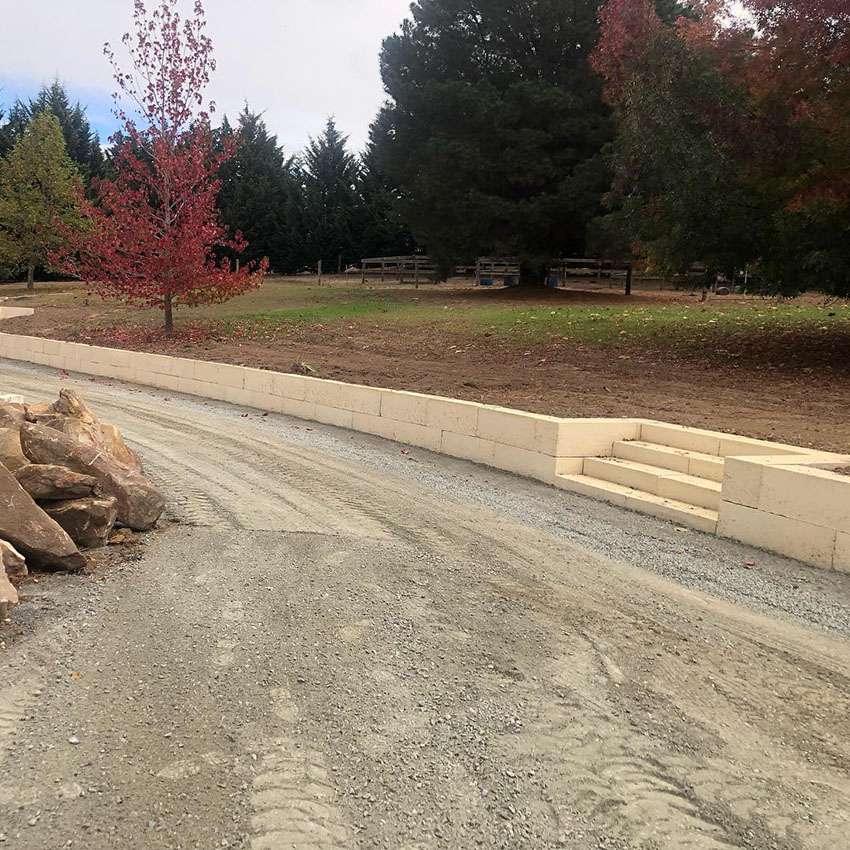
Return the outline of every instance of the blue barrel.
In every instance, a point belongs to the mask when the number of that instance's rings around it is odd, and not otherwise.
[[[519,275],[505,275],[504,281],[505,287],[513,287],[519,285]]]
[[[560,282],[560,277],[556,274],[550,274],[547,278],[547,286],[551,288],[559,288]]]
[[[492,278],[486,278],[482,277],[481,279],[480,277],[480,285],[483,286],[492,286],[493,282]]]

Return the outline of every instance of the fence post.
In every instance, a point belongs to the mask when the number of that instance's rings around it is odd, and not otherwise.
[[[322,261],[321,258],[318,262],[317,267],[318,285],[321,286],[322,284]]]
[[[633,266],[630,262],[627,266],[627,270],[626,283],[625,294],[629,297],[632,293]]]
[[[361,261],[361,285],[365,286],[366,278],[366,265],[365,261]]]

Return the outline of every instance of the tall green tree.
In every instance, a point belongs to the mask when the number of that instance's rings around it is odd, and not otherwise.
[[[326,270],[335,270],[340,262],[344,266],[360,259],[359,241],[360,207],[358,192],[360,171],[357,159],[347,148],[347,138],[340,133],[333,119],[329,119],[324,130],[317,138],[311,139],[302,157],[300,172],[304,195],[303,230],[306,251],[311,263],[321,259]]]
[[[80,192],[80,178],[78,170],[68,155],[59,121],[52,113],[42,112],[33,118],[6,158],[0,162],[0,253],[11,266],[26,269],[28,288],[32,290],[36,268],[51,266],[51,254],[62,247],[69,231],[84,227],[79,206]]]
[[[10,109],[4,127],[0,128],[0,156],[2,152],[3,138],[9,148],[23,135],[30,122],[35,116],[46,112],[52,114],[59,120],[69,156],[76,166],[87,187],[91,180],[103,176],[105,161],[99,138],[92,129],[81,102],[71,103],[64,85],[56,79],[52,84],[43,86],[36,96],[27,101],[17,100]]]
[[[436,258],[473,257],[487,253],[520,256],[526,277],[542,278],[541,271],[552,256],[583,251],[588,223],[599,211],[609,179],[601,151],[614,135],[608,108],[603,102],[601,81],[587,64],[598,38],[598,2],[591,0],[417,0],[400,33],[385,40],[381,57],[382,78],[389,98],[376,123],[376,154],[386,174],[400,187],[402,208],[417,238]]]
[[[221,190],[217,199],[223,222],[234,230],[240,231],[249,244],[242,256],[248,260],[260,260],[267,257],[273,270],[280,272],[292,272],[305,262],[301,235],[302,209],[303,205],[294,157],[286,157],[275,135],[270,134],[261,114],[253,112],[246,106],[239,118],[238,126],[234,129],[225,118],[219,133],[222,137],[236,139],[236,154],[220,170]]]
[[[377,120],[370,130],[370,138],[362,156],[358,192],[360,208],[359,215],[359,255],[363,257],[408,255],[415,249],[415,239],[403,216],[400,204],[401,192],[383,168],[377,149],[379,144],[375,141],[384,133]]]

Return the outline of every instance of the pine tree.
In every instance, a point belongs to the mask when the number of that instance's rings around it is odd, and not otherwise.
[[[340,133],[333,119],[329,119],[325,129],[317,139],[311,139],[303,155],[300,169],[304,195],[304,232],[305,246],[311,263],[321,259],[325,269],[331,270],[359,259],[359,231],[360,208],[357,191],[360,174],[357,159],[347,150],[347,138]]]
[[[251,261],[268,257],[272,269],[281,272],[294,272],[305,260],[300,236],[301,200],[294,159],[286,157],[275,136],[270,134],[261,115],[253,112],[246,106],[240,115],[238,127],[234,130],[225,117],[219,132],[220,139],[230,138],[236,142],[236,154],[220,168],[222,186],[218,201],[223,220],[231,229],[240,231],[250,246],[243,256]]]
[[[6,158],[0,162],[0,252],[13,267],[26,269],[28,288],[32,289],[36,268],[51,266],[51,254],[61,248],[65,241],[68,230],[79,229],[83,224],[78,203],[80,195],[80,175],[67,152],[59,120],[51,113],[40,113],[33,118]]]
[[[540,272],[552,256],[583,250],[588,222],[601,211],[608,178],[601,151],[614,135],[608,110],[601,97],[601,83],[587,63],[598,36],[597,3],[592,0],[533,0],[519,4],[510,0],[418,0],[400,33],[384,41],[381,62],[383,80],[389,99],[376,124],[377,155],[383,169],[401,189],[403,210],[417,238],[436,259],[469,258],[491,253],[521,257],[526,278],[542,279]]]
[[[93,179],[103,176],[105,161],[99,138],[92,130],[84,107],[78,102],[72,105],[62,82],[56,80],[49,86],[44,86],[35,97],[26,102],[17,100],[10,110],[4,127],[0,129],[0,156],[3,152],[4,137],[8,147],[13,146],[15,141],[22,136],[30,122],[35,116],[45,112],[53,114],[60,122],[68,153],[88,187]]]

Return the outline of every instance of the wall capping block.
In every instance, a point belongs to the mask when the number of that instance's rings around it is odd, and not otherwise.
[[[850,476],[839,475],[831,470],[850,463],[848,456],[645,419],[561,418],[474,402],[205,361],[101,347],[44,338],[0,333],[0,357],[223,401],[337,426],[505,470],[648,514],[671,519],[702,530],[797,559],[817,567],[850,573]],[[687,460],[691,475],[677,474],[676,469],[648,466],[654,456],[669,466],[676,452]],[[656,472],[671,496],[640,489]],[[0,307],[0,319],[33,314],[32,308]],[[618,459],[625,454],[639,455],[645,464]],[[597,457],[617,461],[607,466],[587,462]],[[628,484],[601,480],[593,475],[614,477]],[[715,503],[720,482],[719,511],[706,506]]]

